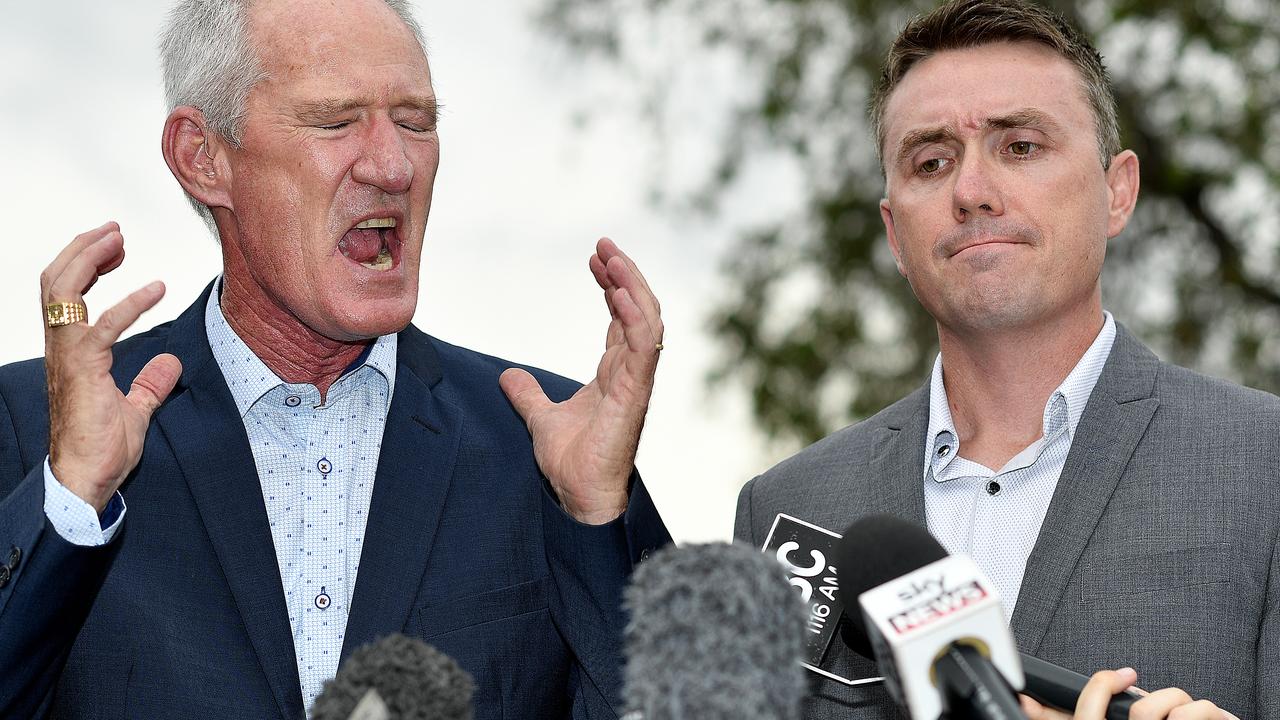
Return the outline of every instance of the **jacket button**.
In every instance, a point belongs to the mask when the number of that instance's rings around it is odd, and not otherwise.
[[[21,549],[15,546],[12,546],[8,559],[7,564],[8,569],[11,571],[15,570],[21,560],[22,554]]]
[[[0,588],[5,587],[9,581],[11,576],[11,572],[7,566],[0,566]]]
[[[643,562],[647,561],[650,557],[651,553],[650,549],[646,548],[641,551],[639,558],[639,562]]]

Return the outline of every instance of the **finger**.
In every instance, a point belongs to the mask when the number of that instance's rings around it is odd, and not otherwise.
[[[625,331],[624,326],[621,320],[615,317],[610,323],[607,330],[606,339],[606,350],[613,346],[626,343]]]
[[[1224,711],[1208,700],[1200,700],[1176,707],[1168,715],[1168,720],[1225,720],[1232,715]]]
[[[149,418],[168,396],[173,389],[181,374],[182,368],[180,360],[174,355],[166,353],[152,358],[136,376],[125,399],[143,413],[144,417]]]
[[[499,379],[500,386],[517,412],[528,426],[537,414],[553,404],[547,397],[535,378],[526,371],[518,368],[510,368],[502,373]]]
[[[638,278],[639,282],[643,284],[647,291],[648,285],[638,267],[630,257],[625,253],[609,238],[603,237],[597,243],[597,255],[604,263],[607,266],[612,258],[619,257],[626,267]]]
[[[165,288],[162,282],[157,281],[135,291],[103,313],[90,332],[97,344],[104,348],[108,347],[147,310],[154,306],[164,296]]]
[[[1107,707],[1113,695],[1123,691],[1136,681],[1138,674],[1131,668],[1123,668],[1115,671],[1105,670],[1094,673],[1082,691],[1076,705],[1075,717],[1081,720],[1102,720],[1105,716]],[[1136,719],[1137,715],[1130,715]]]
[[[613,289],[604,291],[604,293],[606,304],[611,317],[615,319],[618,317],[617,311],[613,303],[612,297]]]
[[[609,278],[614,284],[629,289],[640,304],[655,315],[660,315],[661,310],[656,295],[652,290],[636,264],[611,241],[604,237],[597,247],[609,251],[607,258],[603,253],[599,254],[609,273]]]
[[[625,291],[632,302],[640,311],[642,320],[648,327],[654,343],[658,343],[662,341],[664,329],[657,300],[635,277],[620,259],[614,258],[609,261],[609,271],[611,279],[615,279],[620,289]],[[618,304],[617,300],[618,295],[615,291],[614,296],[615,309]]]
[[[98,227],[76,236],[73,241],[63,248],[41,275],[41,281],[42,297],[46,297],[44,292],[55,278],[62,273],[68,263],[85,248],[111,232],[116,232],[120,230],[119,225],[112,220]]]
[[[45,302],[80,302],[87,291],[101,275],[119,266],[123,260],[124,252],[122,234],[113,231],[86,247],[65,266],[62,272],[49,283]]]
[[[1132,706],[1130,714],[1131,720],[1163,720],[1171,713],[1174,708],[1191,703],[1193,699],[1184,690],[1177,688],[1166,688],[1152,692]]]
[[[618,310],[619,318],[628,349],[637,355],[647,358],[652,358],[655,363],[658,354],[657,345],[661,341],[660,336],[655,336],[651,330],[642,312],[626,289],[621,288],[615,291],[613,298],[614,304]]]
[[[606,291],[613,287],[613,283],[608,277],[605,261],[597,254],[592,254],[589,259],[589,268],[599,286]]]
[[[1052,709],[1045,707],[1035,700],[1025,695],[1019,695],[1019,699],[1023,713],[1027,716],[1028,720],[1071,720],[1070,716]]]

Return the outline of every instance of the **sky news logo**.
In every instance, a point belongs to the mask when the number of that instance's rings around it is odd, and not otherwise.
[[[939,578],[935,593],[928,594],[927,599],[899,612],[888,619],[889,624],[900,635],[908,634],[945,618],[965,608],[980,602],[988,597],[988,593],[979,580],[974,579],[953,588],[944,588]],[[914,593],[915,598],[921,597],[922,593]]]

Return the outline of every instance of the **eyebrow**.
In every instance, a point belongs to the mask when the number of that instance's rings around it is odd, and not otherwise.
[[[1056,133],[1060,127],[1047,114],[1032,108],[1025,108],[1004,115],[985,119],[983,123],[984,129],[1038,128],[1050,134]],[[926,145],[951,140],[958,140],[959,134],[951,124],[945,126],[909,131],[901,140],[898,147],[898,155],[899,163],[917,149]]]
[[[295,106],[295,113],[300,118],[314,120],[327,119],[363,107],[374,105],[374,101],[366,98],[340,99],[325,98],[320,100],[302,102]],[[438,120],[441,106],[434,96],[420,97],[415,96],[403,100],[397,103],[395,108],[400,109],[406,108],[426,115],[433,126]]]

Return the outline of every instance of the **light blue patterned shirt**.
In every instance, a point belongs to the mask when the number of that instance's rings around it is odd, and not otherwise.
[[[246,430],[261,486],[286,600],[305,707],[309,709],[325,682],[336,673],[358,569],[382,438],[394,386],[398,337],[393,334],[380,337],[329,389],[324,406],[315,385],[283,383],[235,334],[220,310],[220,279],[206,304],[205,325],[211,349],[229,387]],[[102,514],[56,481],[46,457],[44,468],[46,517],[61,537],[78,545],[100,545],[112,541],[122,524],[126,508],[118,491]]]
[[[323,405],[315,385],[283,383],[239,338],[223,317],[215,288],[206,307],[205,323],[212,352],[225,378],[244,423],[260,480],[289,615],[304,702],[307,709],[337,669],[358,569],[383,433],[394,386],[397,342],[395,334],[379,337],[367,352],[330,387]]]
[[[1079,420],[1110,352],[1117,332],[1111,313],[1104,313],[1103,327],[1082,358],[1045,403],[1041,437],[1016,455],[997,471],[963,457],[961,444],[954,426],[943,380],[943,357],[936,358],[931,381],[929,423],[925,438],[924,489],[927,527],[949,553],[970,555],[998,589],[1006,619],[1012,618],[1028,558],[1035,543],[1066,460]]]

